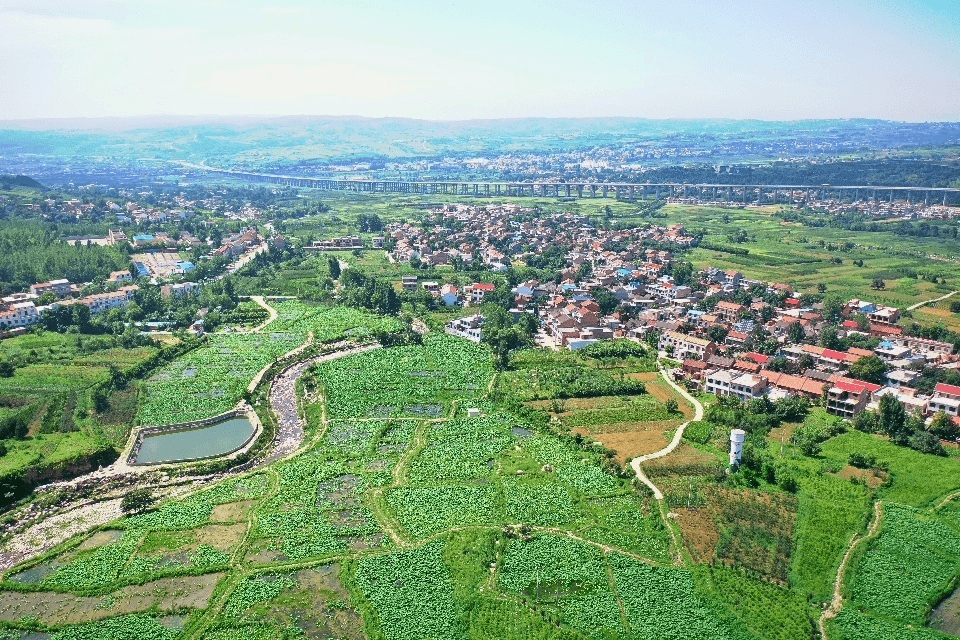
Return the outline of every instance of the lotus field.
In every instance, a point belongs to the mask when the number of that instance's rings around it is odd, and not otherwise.
[[[207,418],[230,410],[239,402],[247,386],[259,371],[282,355],[302,344],[302,337],[292,333],[264,333],[260,334],[211,334],[206,344],[186,354],[158,372],[147,383],[139,414],[139,423],[146,425],[169,425]]]
[[[370,336],[374,330],[390,332],[402,330],[405,326],[398,318],[381,316],[349,307],[334,307],[310,305],[296,300],[281,301],[273,304],[278,313],[278,318],[268,326],[270,331],[295,333],[305,336],[312,331],[317,342],[329,342],[345,337],[360,338]]]
[[[803,476],[796,497],[778,494],[797,517],[789,586],[731,565],[694,565],[675,530],[695,517],[716,525],[722,513],[692,506],[676,521],[663,516],[660,505],[609,462],[612,456],[537,407],[538,401],[518,402],[523,390],[504,396],[487,347],[445,335],[427,334],[422,345],[376,349],[312,366],[306,430],[314,438],[304,452],[117,521],[91,536],[84,535],[10,573],[0,605],[25,593],[46,603],[65,594],[132,603],[129,589],[160,593],[157,581],[187,577],[208,580],[206,597],[182,605],[132,604],[102,620],[72,626],[68,617],[9,620],[14,627],[51,633],[54,638],[202,638],[217,639],[322,637],[416,640],[423,638],[589,640],[603,638],[698,640],[806,640],[816,634],[816,620],[853,532],[862,530],[870,507],[870,489],[832,475]],[[960,510],[949,505],[935,512],[888,504],[881,534],[851,560],[845,584],[847,605],[830,627],[832,638],[936,638],[939,632],[922,630],[930,603],[945,592],[960,569]],[[212,336],[208,344],[163,370],[148,384],[143,421],[174,422],[215,414],[233,405],[252,376],[269,361],[298,345],[306,332],[336,321],[330,310],[284,302],[273,334]],[[360,314],[340,320],[336,332],[369,325]],[[688,454],[713,470],[709,444]],[[762,494],[763,488],[727,488],[727,495]],[[179,616],[183,630],[164,627],[170,612]],[[549,367],[551,354],[538,354],[538,366]],[[652,477],[666,483],[669,468]]]
[[[396,416],[435,418],[446,414],[453,400],[482,396],[493,373],[489,352],[482,346],[451,336],[430,334],[425,338],[423,346],[410,346],[371,351],[348,358],[320,364],[314,368],[315,375],[323,382],[330,417],[338,419],[355,418],[384,418]]]
[[[880,534],[875,540],[869,542],[867,549],[856,568],[851,587],[852,606],[869,611],[881,617],[916,625],[924,623],[929,603],[943,593],[960,570],[960,532],[941,518],[906,506],[890,504],[885,506]]]

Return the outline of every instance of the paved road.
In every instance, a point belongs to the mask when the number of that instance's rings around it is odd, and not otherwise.
[[[694,406],[695,412],[693,419],[683,423],[678,428],[671,443],[659,451],[634,458],[630,463],[638,478],[651,489],[657,500],[663,500],[663,494],[645,474],[641,465],[644,461],[665,456],[673,451],[679,445],[686,427],[692,422],[702,420],[704,413],[702,404],[684,389],[675,383],[669,374],[661,367],[661,374],[668,384],[672,387],[684,398]]]

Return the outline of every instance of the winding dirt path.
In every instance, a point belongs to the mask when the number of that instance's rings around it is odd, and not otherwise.
[[[266,302],[263,296],[251,296],[250,299],[264,309],[269,313],[268,319],[261,324],[251,330],[252,333],[257,333],[261,331],[277,319],[279,315],[277,310]]]
[[[956,290],[934,299],[919,302],[912,305],[906,308],[907,311],[912,311],[926,305],[934,303],[945,300],[960,292],[960,290]]]
[[[655,498],[659,501],[663,500],[663,494],[645,474],[641,466],[644,461],[665,456],[674,451],[681,441],[685,428],[692,422],[702,420],[704,415],[704,410],[702,404],[675,382],[661,366],[660,372],[665,381],[678,393],[694,407],[695,411],[694,417],[679,426],[671,442],[661,450],[632,459],[630,463],[638,479],[651,489]]]
[[[858,545],[876,536],[882,521],[882,506],[883,502],[878,500],[874,505],[874,517],[866,535],[861,537],[856,533],[852,536],[850,545],[840,564],[835,581],[831,603],[818,620],[819,631],[822,639],[827,640],[826,622],[839,614],[843,606],[843,597],[842,592],[844,575],[850,558]]]

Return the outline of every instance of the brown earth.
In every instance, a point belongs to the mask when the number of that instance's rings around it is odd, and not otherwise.
[[[627,425],[608,425],[608,427],[629,426],[633,429],[603,433],[590,433],[586,428],[577,428],[573,432],[587,435],[600,442],[606,447],[615,451],[617,461],[623,464],[635,457],[657,451],[667,446],[670,441],[664,434],[664,429],[661,423],[634,423]]]
[[[712,561],[720,535],[712,510],[708,508],[694,509],[679,508],[673,510],[679,515],[678,519],[684,544],[697,563],[708,563]]]
[[[230,525],[208,525],[196,531],[199,544],[207,544],[221,551],[229,553],[240,543],[246,531],[246,525],[241,523]]]
[[[97,532],[82,542],[77,548],[78,551],[84,551],[100,547],[118,541],[124,532],[116,530],[106,530]]]
[[[145,611],[155,608],[160,611],[175,611],[183,608],[200,609],[206,607],[217,584],[224,574],[216,573],[200,576],[189,576],[161,579],[141,585],[127,586],[105,597],[84,597],[67,594],[47,592],[0,592],[0,621],[15,622],[26,616],[35,616],[41,623],[51,625],[72,624],[99,620],[114,616]]]
[[[848,480],[855,478],[865,482],[868,487],[875,489],[881,486],[885,480],[884,476],[870,469],[862,469],[848,465],[838,473],[832,474],[843,479]]]
[[[242,522],[246,520],[249,510],[258,502],[253,500],[235,502],[226,504],[216,505],[213,510],[211,516],[211,521],[218,522]]]

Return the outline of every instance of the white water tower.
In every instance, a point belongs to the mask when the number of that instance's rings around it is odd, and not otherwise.
[[[747,433],[741,429],[732,429],[730,436],[730,451],[729,455],[730,459],[730,465],[733,466],[739,464],[741,457],[743,445]]]

